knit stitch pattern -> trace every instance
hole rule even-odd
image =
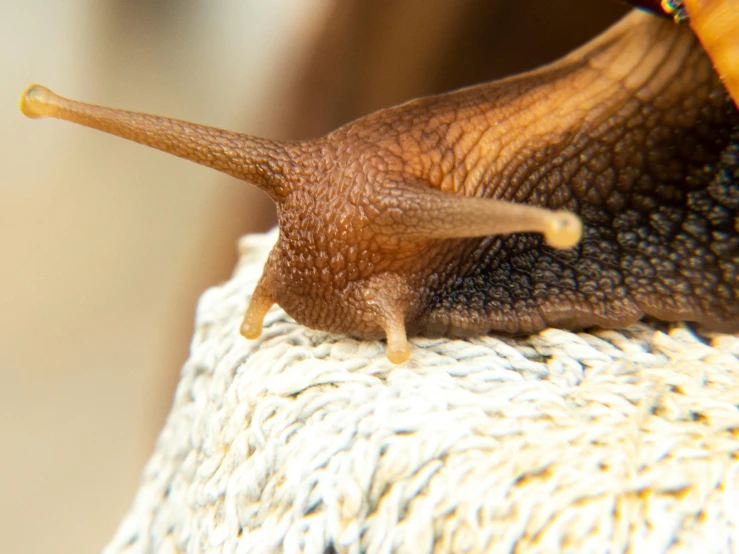
[[[206,292],[200,299],[189,360],[185,363],[170,414],[146,468],[132,506],[106,550],[106,554],[159,552],[312,553],[645,552],[739,552],[739,337],[696,332],[686,325],[636,324],[626,329],[575,333],[552,329],[524,338],[485,336],[467,340],[413,338],[411,360],[400,367],[389,364],[381,341],[364,341],[306,329],[275,307],[267,314],[262,338],[249,342],[238,334],[242,315],[277,232],[242,238],[240,263],[231,280]]]

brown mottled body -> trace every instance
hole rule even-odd
[[[280,234],[250,303],[242,329],[245,337],[259,336],[263,316],[274,302],[306,326],[368,338],[387,337],[389,359],[402,363],[409,355],[405,334],[466,335],[489,332],[530,333],[551,325],[571,328],[623,326],[647,314],[663,319],[696,321],[720,330],[739,330],[739,114],[690,30],[636,11],[597,38],[558,62],[527,74],[434,97],[423,98],[361,118],[318,140],[295,143],[278,143],[181,122],[71,102],[39,88],[30,88],[21,107],[30,116],[50,115],[71,120],[144,143],[249,180],[267,191],[277,203]]]

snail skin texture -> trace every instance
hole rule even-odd
[[[30,117],[55,117],[88,126],[180,156],[250,182],[265,191],[276,202],[280,232],[247,309],[241,331],[246,338],[259,337],[265,312],[275,303],[305,326],[370,339],[387,338],[387,357],[397,364],[409,359],[408,334],[467,336],[493,331],[520,334],[555,326],[571,329],[625,326],[646,315],[665,320],[689,320],[723,332],[739,331],[739,113],[690,27],[635,10],[595,39],[560,60],[529,73],[436,96],[420,98],[355,120],[318,139],[298,142],[278,142],[166,118],[85,104],[59,97],[39,85],[30,86],[21,98],[21,111]]]

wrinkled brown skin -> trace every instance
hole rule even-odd
[[[572,329],[625,326],[647,314],[663,320],[690,320],[720,331],[739,331],[739,114],[690,29],[635,10],[596,39],[559,61],[530,73],[437,96],[422,98],[358,119],[315,141],[279,143],[130,112],[116,112],[132,130],[86,115],[69,119],[168,151],[250,181],[267,191],[277,204],[280,233],[251,302],[242,332],[250,338],[259,334],[264,313],[274,302],[305,326],[367,338],[388,338],[388,357],[403,362],[405,334],[469,336],[488,332],[531,333],[550,326]],[[544,244],[540,234],[524,233],[467,238],[452,229],[474,223],[473,211],[455,208],[461,196],[493,198],[577,213],[585,226],[582,240],[572,249],[554,249]]]

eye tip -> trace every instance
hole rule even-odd
[[[547,225],[547,229],[544,233],[544,237],[547,244],[554,248],[561,249],[573,247],[579,242],[582,236],[582,223],[579,217],[572,213],[564,211],[560,211],[552,214]]]
[[[47,88],[37,84],[33,84],[26,88],[20,97],[19,106],[21,112],[26,116],[30,118],[39,118],[49,115],[49,108],[56,97],[56,95]]]

